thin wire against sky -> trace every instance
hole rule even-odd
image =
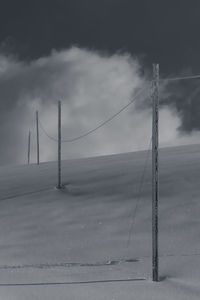
[[[99,129],[104,126],[115,118],[122,112],[127,108],[134,102],[135,102],[135,97],[138,97],[140,93],[148,88],[149,88],[149,86],[145,88],[138,91],[134,98],[118,111],[113,115],[104,121],[94,128],[76,137],[67,139],[62,139],[61,143],[66,143],[73,142],[88,136],[89,135],[93,133]],[[196,74],[196,75],[185,76],[179,77],[160,78],[159,81],[162,82],[178,81],[183,80],[200,79],[200,74]],[[47,131],[42,124],[40,120],[39,119],[39,123],[40,127],[47,137],[56,142],[58,141],[58,139],[50,135]]]
[[[137,97],[148,88],[150,87],[147,87],[139,90],[138,91],[134,97],[134,99],[133,99],[124,106],[118,111],[110,117],[104,121],[94,128],[74,138],[68,139],[62,139],[61,143],[73,142],[83,138],[93,133],[99,129],[104,126],[115,118],[119,115],[134,102],[135,102],[136,98]],[[58,139],[48,134],[48,133],[42,124],[40,120],[39,119],[39,124],[44,133],[45,133],[47,137],[57,142],[58,142]]]

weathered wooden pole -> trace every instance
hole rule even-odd
[[[153,75],[152,98],[152,104],[153,108],[152,121],[152,281],[159,281],[159,267],[158,246],[158,202],[159,174],[159,170],[158,143],[158,132],[159,110],[159,64],[153,64]]]
[[[38,116],[38,111],[36,111],[36,130],[37,144],[37,162],[38,166],[40,162],[39,151],[39,131]]]
[[[31,132],[29,129],[28,140],[28,164],[30,164],[30,151],[31,137]]]
[[[60,189],[62,188],[61,179],[61,101],[58,101],[58,183],[57,188]]]

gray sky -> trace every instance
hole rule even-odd
[[[63,138],[71,138],[91,129],[113,114],[132,99],[138,89],[146,86],[147,80],[151,79],[151,66],[153,62],[159,62],[162,77],[188,75],[200,72],[198,28],[200,20],[198,14],[200,7],[199,1],[136,1],[130,0],[84,1],[80,0],[16,1],[2,1],[0,24],[0,114],[1,121],[0,134],[1,141],[0,154],[0,164],[26,162],[28,129],[32,130],[32,161],[35,161],[35,110],[38,109],[42,123],[50,135],[57,136],[57,100],[62,99]],[[117,118],[90,136],[74,143],[63,145],[63,158],[79,157],[123,152],[147,148],[151,133],[151,103],[148,92],[144,92],[140,98]],[[161,87],[160,134],[161,146],[198,142],[200,125],[199,118],[200,107],[199,102],[199,79],[186,82],[176,82]],[[56,158],[57,145],[40,132],[41,156],[43,160],[51,160]]]

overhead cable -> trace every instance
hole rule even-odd
[[[62,139],[61,141],[62,143],[73,142],[83,138],[91,134],[99,129],[111,121],[115,118],[128,107],[134,102],[135,102],[135,97],[137,97],[143,92],[148,89],[147,88],[146,86],[146,88],[138,90],[138,91],[133,99],[124,106],[117,112],[106,120],[101,123],[96,127],[74,138],[68,139]],[[53,140],[57,142],[58,140],[57,138],[53,137],[50,135],[48,133],[44,128],[44,127],[41,123],[41,121],[39,121],[39,124],[41,128],[46,135],[48,137]]]
[[[161,78],[158,80],[162,82],[165,81],[176,81],[183,80],[196,79],[200,78],[200,74],[196,74],[198,75],[185,76],[181,77],[176,77],[172,78],[174,77],[164,78],[163,79]]]
[[[130,227],[128,234],[127,244],[127,248],[129,247],[131,239],[131,235],[135,222],[137,213],[140,200],[141,200],[141,196],[144,182],[147,166],[149,158],[150,153],[151,151],[152,137],[151,137],[148,149],[147,150],[144,166],[140,181],[138,191],[138,195],[136,200],[136,204],[133,212],[132,215]]]

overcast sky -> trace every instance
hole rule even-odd
[[[35,110],[38,109],[41,121],[48,133],[56,137],[57,107],[57,100],[62,99],[63,138],[71,138],[93,128],[118,110],[135,96],[138,89],[146,87],[147,81],[151,79],[152,62],[160,63],[160,77],[200,74],[200,40],[199,36],[200,20],[200,0],[167,1],[155,0],[50,0],[18,1],[2,0],[0,14],[0,136],[1,140],[0,155],[0,164],[15,163],[26,163],[28,129],[32,130],[32,161],[35,161]],[[109,124],[90,136],[78,142],[63,145],[63,158],[81,157],[130,151],[147,148],[151,134],[151,102],[148,91],[142,93],[135,103]],[[199,100],[200,90],[200,80],[192,80],[187,82],[175,82],[161,87],[160,128],[160,140],[161,146],[189,143],[198,143],[199,139],[200,120],[199,116],[200,110]],[[40,132],[41,150],[42,160],[56,160],[56,144]]]

